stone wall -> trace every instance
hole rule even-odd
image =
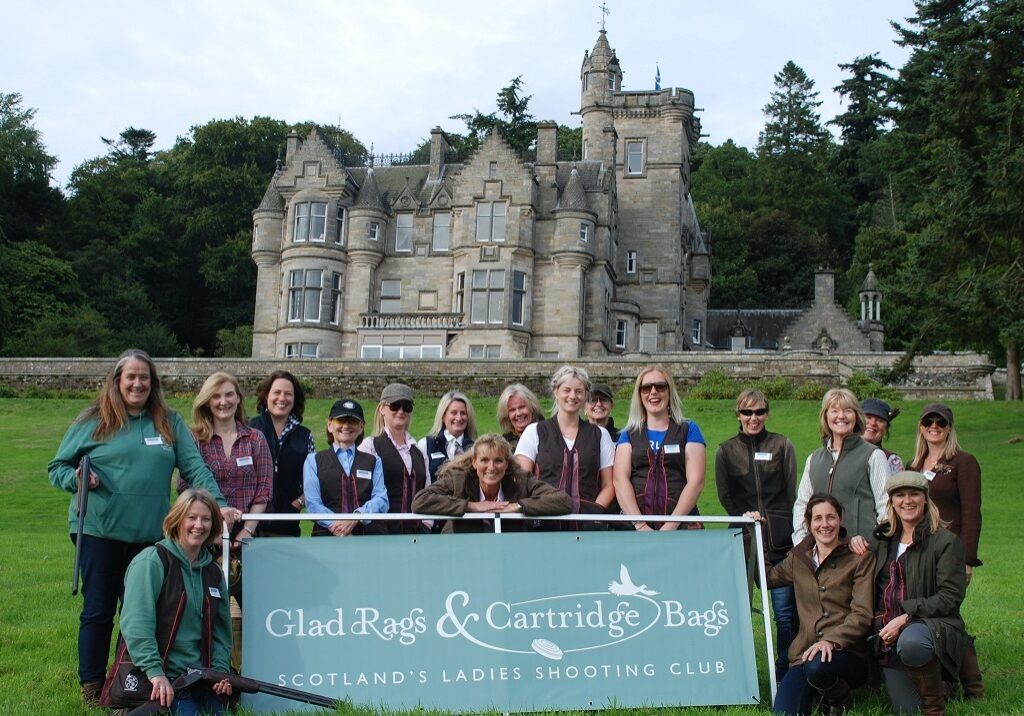
[[[538,360],[498,361],[447,360],[434,362],[331,360],[269,361],[233,358],[174,358],[156,360],[166,391],[193,394],[210,373],[223,369],[237,376],[247,393],[251,394],[259,380],[273,370],[285,366],[312,388],[316,397],[376,396],[388,382],[400,381],[410,384],[423,394],[438,396],[455,387],[479,395],[497,396],[508,383],[521,382],[546,396],[549,377],[563,362]],[[727,376],[738,379],[779,376],[796,383],[811,379],[834,386],[844,381],[855,371],[867,371],[891,366],[901,353],[841,354],[824,355],[813,351],[741,353],[724,352],[682,353],[651,356],[636,354],[619,358],[588,359],[574,362],[586,368],[594,381],[606,382],[617,390],[632,384],[640,369],[651,362],[661,362],[682,386],[694,383],[708,371],[719,367]],[[914,371],[902,389],[906,400],[965,399],[992,399],[992,366],[987,357],[977,354],[919,356],[914,363]],[[22,358],[0,360],[0,385],[22,390],[27,388],[97,390],[113,361],[108,358]]]

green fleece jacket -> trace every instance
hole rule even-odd
[[[153,543],[162,537],[162,522],[170,507],[171,477],[175,467],[192,486],[209,490],[221,507],[227,504],[211,472],[205,463],[184,421],[177,412],[168,411],[175,440],[173,445],[166,444],[147,413],[131,417],[123,429],[103,442],[92,438],[97,422],[96,417],[76,422],[69,428],[48,467],[50,482],[57,487],[73,493],[77,488],[76,469],[82,456],[89,453],[93,470],[99,477],[99,486],[90,492],[84,527],[84,534],[131,543]],[[69,508],[70,532],[77,532],[78,521],[76,499],[73,495]]]
[[[201,648],[203,589],[202,569],[214,559],[208,550],[201,550],[196,563],[191,564],[176,541],[165,539],[157,543],[169,550],[179,562],[182,571],[187,601],[184,613],[174,642],[169,651],[165,670],[161,660],[156,639],[156,607],[165,576],[163,564],[155,546],[147,548],[134,558],[126,571],[124,599],[120,619],[120,630],[135,665],[143,670],[150,679],[163,674],[172,681],[185,672],[188,666],[202,663]],[[219,590],[218,606],[213,618],[212,668],[228,671],[231,646],[231,622],[228,592],[222,580]]]

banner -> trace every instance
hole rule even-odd
[[[510,712],[651,706],[757,704],[758,686],[742,541],[736,529],[707,529],[647,534],[611,532],[399,536],[254,540],[246,549],[244,573],[243,665],[246,676],[378,708]],[[259,712],[301,708],[300,704],[262,695],[246,696],[242,704]]]

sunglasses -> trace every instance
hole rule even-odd
[[[944,417],[936,415],[929,415],[922,418],[920,422],[921,426],[927,428],[936,425],[940,428],[945,428],[949,426],[949,422]]]
[[[391,403],[387,406],[394,412],[398,412],[400,411],[408,413],[413,412],[414,406],[413,402],[405,400],[402,400]]]
[[[739,409],[738,412],[742,415],[748,417],[756,415],[757,416],[763,416],[767,414],[768,410],[767,408],[759,408],[757,409]]]
[[[647,383],[639,385],[639,393],[646,396],[652,392],[657,392],[661,393],[669,391],[669,383],[665,382],[656,382],[654,383]]]

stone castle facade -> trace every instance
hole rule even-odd
[[[641,352],[671,352],[705,348],[710,280],[710,251],[690,200],[690,158],[701,133],[692,92],[679,88],[623,92],[621,66],[602,29],[592,51],[584,54],[580,77],[583,145],[579,162],[558,160],[556,123],[539,123],[534,161],[525,161],[495,132],[464,162],[454,162],[443,130],[431,131],[429,165],[349,166],[327,137],[314,128],[306,138],[290,135],[283,164],[274,175],[254,218],[252,256],[258,268],[253,344],[253,358],[352,358],[393,360],[454,358],[515,360],[521,358],[560,360]]]

